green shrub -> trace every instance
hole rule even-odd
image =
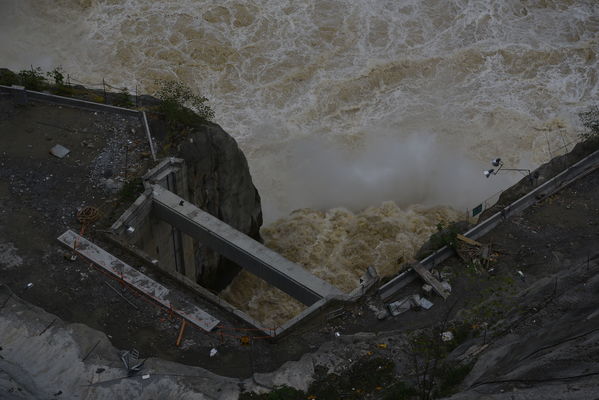
[[[437,232],[431,236],[430,240],[434,250],[441,249],[444,245],[455,249],[457,242],[457,234],[459,233],[455,225],[456,224],[451,224],[446,228],[442,223],[438,223],[436,227],[437,227]]]
[[[436,389],[433,396],[435,398],[447,397],[455,393],[458,387],[470,372],[472,370],[473,364],[452,364],[444,363],[439,370],[437,380],[438,381]]]
[[[19,76],[15,73],[7,69],[0,69],[0,85],[9,86],[15,85],[19,85],[20,84],[20,80]]]
[[[599,107],[595,106],[589,109],[588,111],[579,113],[579,117],[581,120],[582,124],[586,129],[584,132],[580,133],[580,137],[584,140],[591,139],[599,139]]]
[[[159,110],[164,113],[168,121],[172,124],[180,123],[184,124],[188,124],[199,118],[208,122],[214,118],[214,112],[207,103],[207,98],[196,94],[187,86],[180,81],[168,80],[158,80],[154,82],[159,86],[154,95],[162,101]]]
[[[55,85],[61,87],[59,86],[64,86],[65,82],[64,81],[64,76],[62,67],[56,67],[55,69],[47,73],[47,76],[53,79]]]
[[[18,74],[20,80],[20,84],[29,90],[37,91],[41,91],[45,90],[48,86],[48,84],[42,72],[41,68],[37,67],[37,68],[29,70],[21,70]]]
[[[114,97],[113,104],[120,107],[129,107],[133,106],[133,102],[131,100],[131,96],[128,89],[125,87],[120,90],[120,92],[115,94]]]
[[[281,386],[277,387],[270,392],[263,394],[247,393],[242,393],[239,398],[241,400],[305,400],[306,396],[304,392],[295,389],[287,386]]]
[[[136,178],[126,182],[123,186],[118,195],[119,199],[123,202],[132,202],[144,191],[144,187],[141,178]]]

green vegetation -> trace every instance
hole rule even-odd
[[[457,392],[457,388],[463,381],[472,369],[474,363],[451,365],[443,362],[438,374],[438,384],[433,394],[434,398],[440,398],[449,396]]]
[[[454,224],[450,224],[450,225],[446,227],[441,223],[437,223],[437,233],[431,236],[431,244],[435,250],[442,248],[444,246],[455,248],[457,244],[457,238],[458,230]]]
[[[168,80],[158,80],[155,82],[158,87],[154,95],[162,101],[159,107],[159,111],[164,113],[169,123],[173,126],[179,124],[190,124],[198,120],[205,121],[211,121],[214,117],[214,112],[207,103],[207,98],[196,94],[187,86],[180,81]]]
[[[54,85],[58,87],[64,86],[65,85],[65,81],[62,67],[58,67],[54,69],[54,70],[47,73],[47,76],[53,79],[54,81]]]
[[[599,107],[595,106],[586,111],[579,114],[582,124],[586,129],[586,130],[579,135],[584,140],[592,139],[597,140],[599,139]]]
[[[141,178],[136,178],[126,182],[118,193],[118,197],[121,202],[129,203],[134,201],[144,190],[143,182],[142,182]]]
[[[452,350],[468,339],[478,334],[478,327],[465,323],[444,324],[440,326],[413,334],[410,340],[410,354],[412,358],[413,371],[415,371],[416,385],[419,400],[429,400],[447,396],[456,392],[459,385],[471,370],[473,364],[463,364],[456,361],[449,362],[446,358]],[[442,333],[447,331],[453,333],[453,339],[448,341],[442,341]]]
[[[65,73],[62,67],[57,67],[50,71],[45,73],[38,67],[32,69],[21,70],[17,74],[7,69],[0,69],[0,85],[8,86],[15,85],[22,86],[29,90],[38,91],[48,91],[57,95],[72,97],[94,102],[105,103],[107,99],[112,100],[113,104],[123,107],[131,107],[135,104],[131,101],[131,96],[127,88],[123,88],[117,93],[109,93],[105,98],[101,91],[85,88],[81,86],[70,86],[65,79]]]
[[[132,101],[131,100],[131,96],[128,89],[126,88],[122,88],[119,92],[115,94],[113,100],[113,104],[117,106],[122,107],[128,108],[133,106],[134,105]]]
[[[240,400],[303,400],[307,398],[306,394],[303,392],[287,386],[281,386],[277,387],[270,392],[265,394],[260,395],[252,393],[244,393],[240,395]]]
[[[311,385],[306,393],[289,387],[279,387],[268,393],[260,395],[249,393],[244,393],[240,396],[240,400],[302,400],[311,399],[315,400],[362,399],[406,400],[414,398],[417,394],[416,390],[398,379],[395,375],[395,363],[387,358],[365,357],[358,361],[342,374],[327,374],[323,367],[316,367],[315,376],[319,377]]]
[[[0,85],[7,86],[15,85],[19,84],[19,79],[18,75],[11,71],[7,69],[0,69]]]
[[[29,70],[21,70],[18,74],[20,80],[20,84],[27,89],[37,91],[41,91],[47,89],[48,83],[45,78],[40,67]]]

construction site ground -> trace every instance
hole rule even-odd
[[[254,340],[251,346],[242,346],[238,338],[250,327],[147,266],[141,266],[144,272],[195,301],[199,306],[222,321],[224,325],[241,331],[222,331],[231,337],[188,328],[181,346],[175,347],[179,324],[162,311],[140,298],[131,297],[137,309],[118,296],[105,282],[119,289],[117,283],[102,275],[81,259],[70,261],[64,257],[68,253],[55,239],[67,229],[82,229],[76,218],[76,211],[87,204],[99,207],[104,218],[86,231],[86,236],[133,266],[140,266],[139,261],[103,239],[101,229],[111,223],[130,201],[118,187],[119,179],[143,174],[150,165],[144,136],[137,120],[115,115],[43,104],[15,108],[9,99],[0,99],[0,283],[7,285],[16,295],[65,321],[81,323],[105,333],[116,348],[124,349],[137,348],[143,357],[155,357],[201,367],[223,376],[247,377],[256,372],[273,371],[289,360],[298,360],[303,354],[317,351],[325,343],[334,343],[342,338],[362,332],[376,333],[367,339],[376,354],[387,355],[389,350],[376,346],[379,338],[432,326],[445,319],[464,315],[489,298],[499,299],[506,314],[517,302],[525,308],[542,300],[518,296],[540,280],[570,266],[593,260],[597,255],[596,243],[599,239],[599,171],[594,172],[527,210],[520,216],[507,220],[479,241],[491,245],[495,261],[485,266],[467,265],[455,256],[439,266],[439,270],[448,274],[453,292],[446,301],[437,296],[427,296],[435,305],[429,310],[412,310],[398,316],[378,320],[377,313],[385,307],[375,296],[370,296],[334,315],[324,314],[309,321],[290,334],[276,341]],[[49,154],[49,148],[59,143],[72,151],[67,157],[60,159]],[[397,298],[421,292],[422,282],[417,281],[405,288]],[[537,328],[533,319],[524,321],[518,329],[533,331]],[[347,363],[351,363],[351,346],[340,342],[340,346],[348,348]],[[211,348],[219,349],[216,357],[209,357]]]

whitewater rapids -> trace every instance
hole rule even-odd
[[[499,156],[512,168],[532,168],[571,148],[579,128],[577,113],[598,102],[599,3],[594,0],[386,0],[274,0],[224,1],[198,0],[0,0],[0,65],[18,70],[38,65],[48,70],[60,65],[76,80],[92,85],[106,79],[112,86],[151,91],[155,78],[180,79],[210,98],[218,122],[237,139],[248,159],[254,181],[262,196],[267,225],[263,232],[268,245],[347,291],[370,264],[384,273],[396,272],[399,258],[409,259],[439,222],[451,221],[520,177],[504,173],[485,180],[481,172],[489,167],[489,160]],[[226,297],[269,323],[277,323],[296,311],[291,302],[274,297],[259,284],[237,281],[227,290]],[[268,302],[284,304],[281,312],[264,311]]]

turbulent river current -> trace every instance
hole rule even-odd
[[[0,66],[20,69],[34,65],[49,70],[60,65],[75,79],[88,84],[105,80],[114,86],[150,91],[156,78],[180,79],[207,96],[216,112],[216,121],[238,140],[247,157],[255,183],[261,193],[267,225],[263,232],[267,244],[345,290],[355,287],[364,270],[371,264],[384,274],[397,271],[399,259],[408,260],[439,222],[451,221],[519,178],[518,174],[503,173],[486,180],[482,174],[492,158],[500,156],[510,168],[531,168],[572,147],[579,127],[577,113],[598,102],[599,1],[591,0],[249,0],[244,2],[232,0],[0,0]],[[242,274],[223,295],[268,324],[277,324],[300,309],[298,305]]]

